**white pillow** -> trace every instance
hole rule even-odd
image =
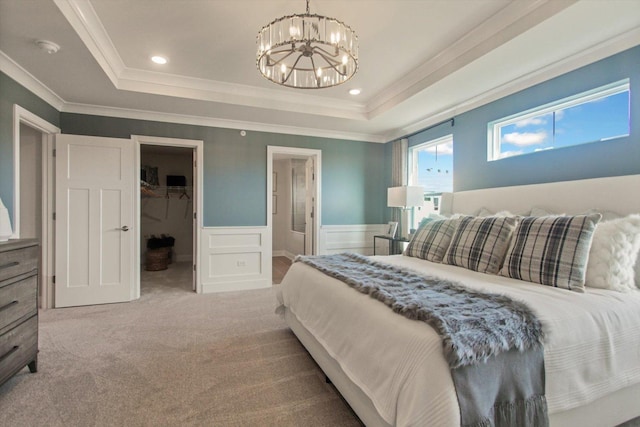
[[[633,270],[636,263],[640,249],[640,214],[629,215],[629,216],[599,223],[594,233],[587,267],[585,285],[589,287],[608,289],[625,292],[636,288],[635,280],[638,272]],[[639,270],[637,264],[635,270]]]
[[[537,217],[549,216],[553,216],[558,215],[563,216],[566,214],[562,213],[558,213],[550,211],[548,209],[540,207],[533,207],[530,212],[528,216]]]
[[[480,217],[485,217],[492,216],[493,214],[493,212],[488,209],[484,207],[483,207],[479,209],[475,215],[475,216]]]
[[[635,284],[637,288],[640,288],[640,251],[639,251],[636,258],[635,269]]]

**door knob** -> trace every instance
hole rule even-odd
[[[129,227],[125,225],[126,226],[121,227],[120,230],[125,232],[128,231],[129,231]]]

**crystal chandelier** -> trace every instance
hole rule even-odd
[[[347,25],[336,19],[309,13],[309,0],[306,0],[306,13],[285,16],[275,20],[262,28],[257,35],[257,50],[256,65],[261,74],[270,81],[288,87],[304,89],[315,89],[332,87],[347,82],[358,70],[358,39],[354,31]]]

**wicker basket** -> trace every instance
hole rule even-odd
[[[158,248],[156,249],[148,249],[146,255],[146,262],[145,269],[148,271],[156,271],[165,270],[168,268],[168,264],[169,258],[168,259],[169,248]]]

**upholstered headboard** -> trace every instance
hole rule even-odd
[[[515,214],[528,214],[534,206],[555,213],[578,214],[593,209],[603,212],[610,211],[622,215],[633,213],[640,213],[640,175],[621,176],[527,185],[465,191],[444,194],[441,203],[441,214],[457,213],[474,214],[483,208],[495,212],[507,210]]]

